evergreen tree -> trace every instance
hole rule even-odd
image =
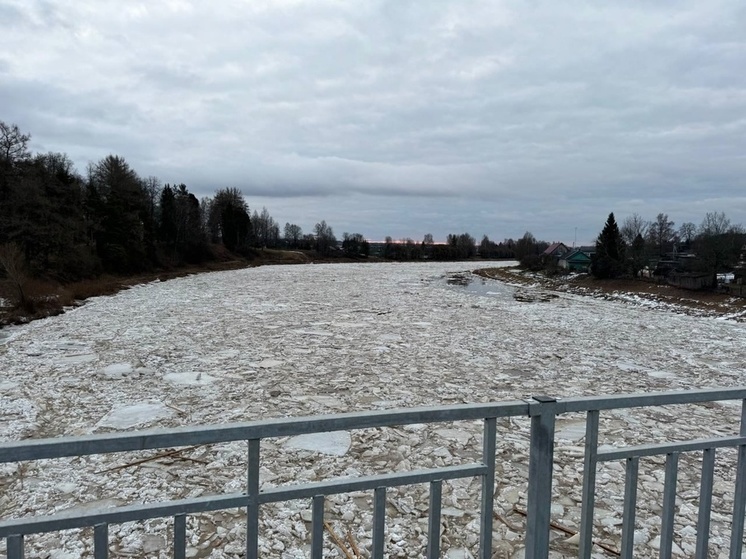
[[[625,252],[625,246],[613,213],[610,213],[603,229],[596,242],[596,251],[592,258],[591,271],[594,276],[598,278],[612,278],[619,277],[624,272]]]

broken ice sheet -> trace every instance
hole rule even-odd
[[[96,428],[108,428],[120,430],[129,429],[136,426],[146,424],[164,418],[170,417],[175,413],[161,402],[140,402],[133,404],[124,406],[116,407],[108,413],[96,424]]]
[[[286,447],[298,450],[306,450],[334,456],[343,456],[349,451],[351,444],[351,438],[349,432],[345,431],[335,431],[337,432],[305,434],[293,437],[288,440],[285,444]]]

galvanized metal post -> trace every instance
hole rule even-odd
[[[7,547],[8,559],[24,559],[25,556],[24,551],[24,539],[22,535],[10,535],[6,541]]]
[[[480,559],[491,559],[492,551],[493,518],[495,482],[496,424],[496,417],[484,419],[483,442],[483,462],[486,467],[486,471],[482,479],[481,513],[480,524]]]
[[[538,396],[533,398],[535,402],[530,404],[529,411],[531,418],[531,433],[529,467],[529,485],[528,489],[526,545],[525,559],[547,559],[549,550],[550,516],[554,452],[554,438],[556,407],[556,399],[544,396]]]
[[[386,487],[379,487],[374,490],[374,515],[373,524],[372,547],[372,551],[371,555],[372,559],[383,559],[384,555],[385,539],[385,519],[386,497]]]
[[[622,532],[621,555],[621,559],[632,559],[633,555],[635,526],[638,475],[639,457],[632,457],[627,459],[626,470],[625,489]]]
[[[248,444],[247,492],[248,501],[247,512],[247,528],[246,559],[258,559],[258,535],[259,513],[259,475],[260,453],[260,439],[249,439]]]
[[[730,559],[738,559],[742,558],[744,524],[746,513],[746,445],[740,445],[738,448],[738,456],[735,489],[733,515],[731,535],[731,544],[729,556]],[[746,436],[746,398],[742,403],[740,431],[740,436]]]
[[[108,559],[108,525],[104,523],[102,524],[98,524],[94,526],[94,559]]]
[[[579,559],[590,559],[593,545],[593,527],[595,496],[595,488],[597,465],[599,414],[598,410],[587,411],[584,462],[581,518]]]
[[[184,514],[174,515],[173,535],[174,543],[174,559],[186,559],[186,515]]]
[[[427,559],[438,559],[440,556],[440,539],[441,517],[442,487],[442,480],[437,480],[430,483],[430,506],[428,524],[428,532]]]
[[[312,526],[311,549],[311,559],[322,559],[323,555],[323,541],[324,519],[324,509],[325,499],[324,495],[318,495],[313,498],[312,503]]]
[[[667,453],[665,471],[664,491],[663,498],[660,541],[660,559],[667,559],[671,558],[673,540],[677,477],[678,471],[678,464],[679,452]]]
[[[707,559],[708,555],[708,550],[711,514],[713,490],[715,455],[715,449],[709,448],[703,451],[703,460],[701,472],[699,505],[697,529],[697,538],[695,555],[695,559]]]

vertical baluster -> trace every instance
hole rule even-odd
[[[7,547],[8,559],[24,559],[24,539],[23,535],[12,535],[7,537],[6,544],[7,542]]]
[[[671,558],[674,527],[676,489],[678,468],[678,462],[679,452],[667,453],[666,462],[661,529],[660,559],[667,559]]]
[[[186,559],[186,515],[184,514],[174,515],[174,524],[173,528],[174,538],[174,559]]]
[[[742,555],[744,523],[746,512],[746,446],[742,445],[738,447],[738,456],[734,499],[733,520],[731,534],[731,545],[729,557],[740,559]],[[740,436],[746,436],[746,400],[743,400],[742,407],[740,430]]]
[[[626,468],[624,507],[622,532],[621,559],[632,559],[633,555],[635,528],[636,506],[638,475],[639,457],[632,457],[627,459]]]
[[[259,488],[260,441],[259,439],[252,439],[248,441],[248,456],[247,489],[248,502],[247,511],[247,530],[246,559],[258,559],[258,540],[259,506],[258,498]]]
[[[531,404],[529,412],[532,416],[531,421],[531,433],[529,467],[528,510],[526,537],[526,557],[533,559],[547,559],[549,550],[549,539],[554,440],[556,400],[548,397],[534,397],[535,403]]]
[[[492,543],[495,473],[496,435],[496,418],[485,418],[483,429],[483,462],[486,467],[486,471],[482,478],[481,514],[480,523],[480,559],[491,559],[492,553]]]
[[[696,551],[695,555],[696,559],[707,559],[708,555],[709,534],[712,503],[712,495],[714,474],[715,454],[715,449],[705,449],[703,452],[703,459],[701,476],[699,506],[698,517]]]
[[[380,487],[375,489],[374,494],[374,517],[373,528],[372,551],[372,559],[383,559],[384,555],[384,545],[385,541],[384,537],[386,498],[386,487]]]
[[[428,524],[428,536],[427,559],[438,559],[440,556],[440,538],[441,516],[441,507],[442,481],[438,480],[430,483],[430,506]]]
[[[324,519],[324,508],[325,498],[322,494],[317,496],[313,497],[312,504],[312,528],[311,551],[311,559],[322,559],[323,555],[323,541]]]
[[[104,524],[98,524],[94,526],[94,559],[108,559],[108,524],[102,523]]]
[[[595,487],[597,464],[598,434],[599,424],[599,410],[593,410],[587,411],[586,426],[583,483],[582,498],[579,559],[590,559],[592,550],[593,525],[595,498]]]

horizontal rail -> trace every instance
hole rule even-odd
[[[483,419],[489,417],[529,416],[538,403],[522,401],[510,401],[490,404],[468,404],[446,407],[425,407],[406,409],[367,411],[343,414],[274,419],[225,425],[145,430],[128,433],[110,433],[86,436],[45,439],[33,439],[0,445],[0,463],[56,458],[229,442],[344,430],[362,429],[416,423],[427,423]],[[557,402],[556,413],[693,403],[746,399],[746,386],[727,389],[710,389],[682,392],[647,393],[598,397],[583,397],[563,399]]]
[[[75,514],[60,513],[55,515],[13,519],[0,523],[0,538],[15,535],[25,535],[93,526],[102,523],[113,524],[168,517],[184,514],[191,514],[243,507],[249,502],[247,494],[234,494],[216,495],[158,503],[129,505],[110,509],[102,509],[86,511]]]
[[[426,483],[433,481],[455,479],[483,475],[487,470],[487,466],[480,464],[463,465],[390,474],[367,476],[349,479],[340,479],[296,486],[272,488],[259,493],[259,502],[263,504],[273,502],[307,498],[311,498],[317,495],[327,495],[359,491],[371,490],[381,487],[394,487]]]
[[[97,454],[210,444],[325,432],[393,426],[405,424],[476,420],[492,417],[527,416],[529,403],[522,401],[511,401],[502,403],[480,404],[468,404],[446,407],[424,407],[407,409],[367,411],[343,414],[274,419],[226,425],[145,430],[135,432],[46,439],[32,439],[4,444],[0,448],[0,463],[79,456]]]
[[[24,535],[85,527],[101,524],[118,523],[244,507],[248,506],[249,496],[243,493],[208,496],[160,503],[131,505],[109,509],[86,511],[76,514],[60,513],[56,515],[14,519],[0,523],[0,538],[16,535]],[[488,467],[482,464],[471,464],[398,473],[338,479],[310,484],[274,488],[260,492],[258,498],[260,504],[358,491],[372,490],[381,487],[394,487],[484,475]]]
[[[634,457],[644,457],[661,455],[676,452],[691,452],[717,448],[730,447],[734,447],[746,444],[746,436],[730,436],[721,438],[702,439],[682,442],[645,445],[623,447],[617,450],[609,451],[599,451],[596,459],[600,462],[605,462],[617,460],[621,460]]]
[[[638,407],[647,407],[667,405],[703,403],[713,401],[742,400],[746,399],[746,387],[735,387],[731,388],[721,388],[686,391],[676,391],[653,393],[625,394],[621,395],[578,397],[559,400],[557,404],[557,413],[580,412],[594,410],[605,410]]]

